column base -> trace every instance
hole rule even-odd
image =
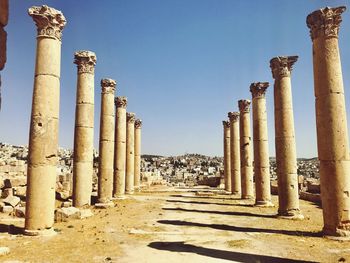
[[[101,203],[97,203],[95,204],[95,208],[99,208],[104,209],[112,207],[114,207],[114,203],[110,201],[110,202]]]
[[[127,198],[125,195],[121,195],[119,196],[115,196],[111,199],[114,200],[123,200]]]
[[[346,229],[340,229],[338,228],[333,231],[325,228],[324,226],[322,233],[323,232],[325,238],[332,240],[341,241],[350,241],[350,230]]]
[[[31,230],[25,229],[23,230],[23,234],[29,236],[43,236],[47,237],[48,236],[52,236],[57,235],[57,233],[52,227],[48,229],[38,230]]]
[[[256,201],[255,205],[253,206],[262,207],[274,207],[274,204],[270,201]]]
[[[279,212],[277,216],[277,218],[283,219],[296,220],[303,220],[304,218],[304,217],[300,212],[294,213],[287,212],[283,213]]]
[[[249,200],[250,199],[254,199],[254,196],[246,195],[244,196],[242,196],[241,199]]]
[[[127,196],[128,195],[130,195],[134,194],[134,191],[126,191]]]

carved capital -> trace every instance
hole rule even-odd
[[[115,97],[115,106],[118,108],[124,108],[124,110],[127,106],[127,97],[121,96],[117,97]]]
[[[78,74],[85,73],[87,73],[94,74],[94,70],[96,63],[96,56],[94,52],[88,51],[82,50],[84,51],[79,51],[75,52],[74,57],[74,62],[77,66],[78,70]]]
[[[250,107],[251,101],[249,100],[240,100],[238,102],[238,106],[241,114],[242,113],[249,113],[250,111]]]
[[[128,123],[134,123],[135,121],[135,113],[127,112],[126,114],[126,118]]]
[[[112,79],[106,78],[107,79],[102,79],[101,81],[102,93],[113,93],[115,92],[116,82],[116,81]]]
[[[273,78],[276,79],[284,77],[290,77],[291,72],[293,68],[293,64],[298,60],[298,56],[277,56],[279,57],[275,57],[270,60],[270,67],[272,71]]]
[[[140,129],[142,126],[142,120],[140,119],[136,119],[135,122],[135,127],[136,129]]]
[[[37,27],[37,37],[46,37],[56,39],[61,41],[63,27],[66,25],[66,20],[62,12],[50,7],[44,5],[42,6],[34,6],[28,9],[29,16],[31,16]]]
[[[346,6],[341,6],[334,8],[326,7],[315,11],[308,15],[306,21],[307,25],[310,30],[310,34],[312,41],[320,36],[324,36],[327,38],[338,38],[339,29],[341,24],[342,20],[341,14],[346,10]]]
[[[239,120],[240,114],[239,112],[228,112],[228,117],[231,123],[236,122]]]
[[[250,91],[252,94],[252,98],[263,97],[265,97],[266,91],[269,86],[269,83],[267,82],[254,82],[256,83],[251,83],[250,87]]]
[[[222,121],[224,129],[225,128],[230,128],[230,121]]]

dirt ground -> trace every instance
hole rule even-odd
[[[330,240],[322,237],[320,233],[322,226],[322,211],[316,204],[301,200],[301,208],[306,219],[302,221],[279,219],[274,216],[277,208],[260,208],[252,206],[252,201],[237,200],[228,195],[205,195],[201,189],[199,194],[193,191],[177,191],[154,188],[149,191],[136,194],[124,200],[118,200],[115,207],[106,209],[93,209],[94,217],[55,224],[57,235],[50,237],[29,237],[19,234],[25,221],[5,216],[0,216],[0,247],[10,247],[10,254],[0,256],[0,262],[138,262],[164,262],[168,263],[191,262],[293,262],[350,262],[350,243]],[[273,202],[277,206],[277,197],[273,196]]]

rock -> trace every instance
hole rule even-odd
[[[64,201],[66,202],[62,202],[61,207],[66,207],[64,208],[71,207],[72,206],[72,202],[70,201]]]
[[[69,208],[62,207],[64,208],[60,208],[55,211],[55,221],[58,222],[67,222],[71,219],[79,219],[80,217],[80,211],[78,208],[72,207],[67,207]]]
[[[3,200],[4,203],[12,206],[13,207],[14,207],[19,204],[20,200],[20,198],[16,196],[9,196]]]
[[[6,247],[0,247],[0,255],[6,255],[10,253],[10,248]]]
[[[61,200],[68,200],[70,197],[70,193],[67,191],[56,191],[56,197]]]
[[[2,207],[1,210],[2,213],[9,213],[13,212],[13,207],[9,205],[6,205]]]
[[[92,211],[89,209],[81,209],[80,212],[80,219],[82,219],[90,217],[94,215]]]
[[[25,186],[27,183],[27,177],[25,176],[17,176],[17,177],[9,179],[5,179],[5,182],[4,180],[5,187],[10,188],[20,186]]]
[[[25,216],[25,207],[17,207],[14,209],[14,213],[16,217],[24,218]]]
[[[6,188],[2,190],[1,196],[2,198],[6,198],[10,196],[13,196],[13,189],[11,188]]]
[[[25,197],[26,195],[26,186],[18,186],[20,187],[15,187],[14,190],[14,195],[20,197]]]

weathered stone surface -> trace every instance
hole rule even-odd
[[[91,209],[80,209],[80,219],[82,219],[90,217],[94,215]]]
[[[14,194],[15,196],[22,197],[22,198],[26,196],[26,186],[21,186],[13,188]]]
[[[4,27],[5,26],[7,25],[9,16],[9,0],[0,0],[0,26]]]
[[[10,253],[10,248],[6,247],[0,247],[0,255],[6,255]]]
[[[16,196],[9,196],[3,200],[4,203],[12,206],[13,207],[17,206],[20,202],[20,198]]]
[[[2,198],[6,198],[10,196],[13,196],[13,188],[4,188],[6,189],[2,189],[2,193],[1,196]]]
[[[6,205],[1,208],[1,212],[5,213],[9,213],[13,212],[13,207],[10,205]]]
[[[0,27],[0,69],[1,71],[4,67],[7,59],[6,52],[7,34],[3,27]]]
[[[78,208],[72,207],[67,207],[69,208],[62,207],[64,208],[60,208],[55,211],[55,221],[58,222],[66,222],[70,220],[71,219],[79,219],[80,217],[80,211]]]
[[[224,165],[224,174],[225,190],[229,192],[231,192],[232,187],[231,180],[231,163],[230,144],[230,121],[223,121],[223,139],[224,161],[223,159]]]
[[[27,177],[23,176],[19,177],[17,177],[9,179],[5,179],[4,182],[6,188],[11,188],[21,186],[26,186],[27,182]]]
[[[24,218],[25,216],[25,207],[17,207],[14,209],[14,213],[16,217]]]

